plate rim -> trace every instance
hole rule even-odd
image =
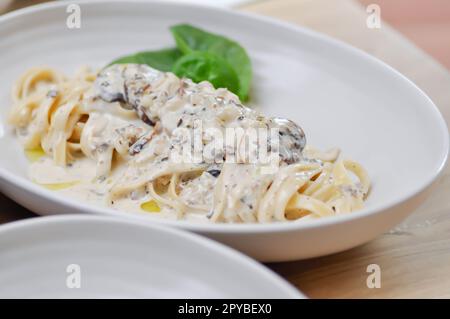
[[[171,0],[79,0],[75,3],[82,5],[93,5],[113,3],[125,5],[136,3],[135,4],[183,7],[196,7],[250,19],[284,28],[335,46],[351,55],[358,56],[366,61],[374,64],[395,76],[400,81],[404,81],[426,101],[440,132],[444,146],[439,155],[438,168],[411,191],[396,199],[356,211],[349,214],[299,222],[287,222],[256,224],[221,224],[203,223],[181,220],[174,221],[130,212],[125,213],[104,207],[81,203],[69,198],[64,198],[41,187],[24,178],[11,173],[0,166],[0,178],[39,197],[53,201],[62,206],[92,214],[107,216],[115,216],[141,220],[152,223],[156,223],[197,232],[216,234],[236,234],[249,233],[253,234],[276,233],[305,230],[340,224],[360,219],[377,214],[406,202],[416,197],[430,187],[443,173],[448,161],[450,144],[447,124],[439,109],[429,97],[412,81],[391,66],[366,52],[331,36],[300,26],[273,18],[248,12],[234,10],[227,8],[195,3],[182,3]],[[39,4],[10,12],[0,17],[0,25],[5,22],[25,15],[65,6],[70,1],[57,1]]]
[[[273,287],[276,287],[286,295],[293,299],[302,299],[307,298],[302,292],[289,282],[278,274],[261,263],[242,253],[221,243],[203,236],[190,232],[170,227],[166,227],[158,224],[142,223],[136,220],[109,216],[74,214],[58,215],[28,218],[0,225],[0,237],[9,235],[16,232],[26,232],[31,233],[40,227],[65,225],[67,227],[72,224],[95,223],[114,225],[118,225],[121,227],[130,227],[140,228],[149,233],[164,233],[176,238],[179,242],[184,242],[189,241],[193,246],[202,247],[209,253],[216,254],[217,257],[224,258],[235,264],[246,267],[247,270],[257,273],[261,280],[262,278]]]

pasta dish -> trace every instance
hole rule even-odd
[[[237,95],[224,88],[215,89],[208,81],[196,83],[186,78],[180,78],[170,72],[162,72],[142,64],[115,64],[95,73],[86,68],[69,78],[52,68],[34,68],[28,71],[17,81],[12,91],[13,105],[9,120],[31,161],[29,170],[30,178],[36,183],[70,197],[128,212],[150,213],[164,218],[223,223],[263,223],[310,219],[349,213],[361,209],[370,189],[369,177],[363,167],[355,161],[342,158],[338,148],[323,152],[307,145],[305,135],[300,126],[288,119],[269,117],[243,105]]]

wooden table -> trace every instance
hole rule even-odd
[[[437,189],[423,205],[416,210],[414,214],[398,227],[363,246],[335,255],[303,261],[271,264],[268,266],[313,298],[400,298],[423,297],[429,298],[450,297],[450,167],[448,167]],[[352,0],[267,0],[244,6],[242,10],[249,11],[271,16],[314,29],[340,39],[364,50],[386,62],[411,79],[429,95],[440,109],[449,124],[450,122],[450,75],[447,70],[383,22],[381,29],[369,29],[366,25],[367,15],[364,8]],[[0,223],[35,216],[35,215],[0,194]],[[369,289],[366,284],[368,264],[378,264],[381,268],[381,288]]]

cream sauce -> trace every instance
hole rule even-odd
[[[89,116],[83,127],[80,139],[81,154],[64,167],[55,165],[53,159],[46,157],[30,165],[30,177],[38,184],[74,183],[57,191],[76,199],[131,212],[142,212],[140,204],[151,199],[147,187],[147,183],[175,172],[184,173],[201,171],[200,175],[181,182],[178,197],[191,208],[183,218],[207,221],[216,205],[224,205],[224,219],[229,222],[255,222],[261,194],[267,190],[273,178],[274,174],[261,174],[259,165],[246,165],[246,161],[224,173],[224,164],[215,162],[217,158],[227,159],[227,146],[223,153],[216,154],[206,162],[204,157],[199,163],[178,163],[172,155],[182,151],[185,146],[191,147],[193,142],[178,134],[179,128],[195,129],[199,120],[204,129],[213,128],[221,131],[224,135],[226,128],[275,128],[279,130],[278,159],[281,166],[299,162],[306,142],[302,129],[294,123],[285,119],[267,117],[242,105],[237,97],[226,89],[214,89],[208,81],[196,84],[188,79],[180,79],[170,73],[160,72],[144,65],[114,65],[102,71],[84,97],[82,103],[83,113]],[[178,218],[173,208],[165,206],[156,215],[167,218]],[[213,202],[220,182],[222,189],[227,194],[221,198],[224,202]],[[205,148],[214,142],[211,136],[201,135],[201,142]],[[206,207],[211,213],[197,214],[195,207]]]

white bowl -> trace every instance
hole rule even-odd
[[[73,215],[30,219],[1,226],[0,231],[0,298],[300,298],[304,297],[293,287],[263,266],[247,257],[223,245],[190,233],[122,218]]]
[[[449,149],[448,129],[439,111],[427,96],[411,82],[390,67],[358,50],[314,32],[263,17],[221,9],[163,1],[151,2],[131,1],[110,3],[91,1],[81,3],[82,21],[80,29],[68,29],[65,24],[67,3],[61,2],[45,4],[9,14],[0,18],[0,83],[1,118],[4,132],[0,142],[0,187],[3,192],[24,206],[41,214],[92,213],[133,217],[193,231],[221,241],[263,261],[282,261],[313,257],[345,250],[367,242],[401,221],[422,201],[445,165]],[[253,103],[269,114],[291,118],[303,126],[310,143],[320,148],[340,146],[345,154],[366,166],[373,182],[372,190],[364,209],[347,215],[307,222],[303,221],[260,225],[197,224],[183,221],[167,221],[115,211],[70,200],[31,183],[27,178],[27,162],[18,143],[4,121],[10,102],[9,92],[13,81],[28,67],[46,64],[71,73],[80,65],[102,66],[118,56],[146,49],[154,49],[174,45],[167,27],[179,22],[188,22],[234,38],[246,47],[252,59],[254,68]]]

